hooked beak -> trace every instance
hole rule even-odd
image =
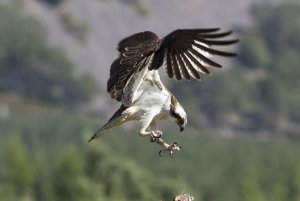
[[[180,132],[181,132],[186,128],[184,126],[180,126]]]

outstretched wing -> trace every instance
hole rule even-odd
[[[231,31],[221,33],[217,32],[220,28],[214,28],[210,29],[188,29],[176,30],[172,32],[162,39],[161,38],[160,44],[157,48],[155,52],[153,60],[149,70],[158,69],[165,63],[166,72],[169,78],[174,78],[174,76],[177,80],[194,78],[195,79],[200,79],[198,72],[205,74],[211,74],[207,68],[208,67],[216,67],[220,68],[222,66],[209,58],[211,55],[228,56],[234,56],[237,54],[222,51],[211,48],[212,45],[221,46],[226,45],[230,45],[239,41],[237,40],[218,40],[231,34]]]
[[[237,54],[222,51],[211,48],[212,45],[220,46],[233,44],[239,41],[237,40],[219,40],[231,34],[231,32],[217,32],[220,28],[213,28],[211,29],[188,29],[176,30],[172,32],[165,37],[161,39],[155,34],[149,31],[137,33],[122,40],[119,44],[118,49],[120,53],[119,58],[112,63],[110,71],[110,77],[107,84],[107,90],[111,95],[112,98],[118,101],[122,101],[124,105],[128,105],[135,100],[135,94],[143,79],[148,70],[156,70],[165,64],[167,75],[171,78],[176,78],[177,80],[194,78],[195,79],[200,79],[199,72],[206,74],[210,74],[210,73],[207,67],[220,67],[222,66],[209,58],[211,55],[228,56],[234,56]]]
[[[114,61],[111,66],[110,73],[110,77],[107,84],[107,90],[111,95],[112,98],[118,101],[122,101],[124,105],[127,105],[134,101],[134,97],[135,93],[142,81],[145,74],[148,70],[148,66],[152,57],[155,46],[159,42],[159,37],[155,34],[151,32],[147,31],[135,34],[124,39],[119,43],[118,49],[120,53],[119,58]]]

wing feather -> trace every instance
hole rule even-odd
[[[223,32],[217,32],[220,28],[212,28],[210,29],[188,29],[176,30],[172,32],[165,37],[161,39],[156,48],[152,64],[149,68],[149,70],[156,69],[160,68],[163,64],[164,59],[162,57],[164,56],[164,52],[166,52],[167,61],[165,66],[167,74],[170,78],[183,79],[181,78],[188,79],[192,77],[196,79],[200,79],[199,74],[195,72],[195,70],[202,73],[207,74],[211,74],[207,68],[208,67],[215,67],[219,68],[223,66],[211,59],[211,55],[226,56],[235,56],[236,54],[215,49],[214,49],[209,46],[216,45],[229,45],[239,42],[235,39],[222,39],[227,36],[228,36],[232,33],[231,31]]]
[[[180,69],[180,71],[182,75],[182,77],[184,77],[186,79],[190,80],[191,77],[189,73],[187,68],[186,68],[181,55],[179,50],[175,47],[173,45],[173,50],[175,54],[174,53],[174,57]]]
[[[173,49],[170,49],[170,52],[168,52],[171,59],[171,64],[173,67],[175,77],[177,80],[181,80],[182,79],[182,75],[180,69],[180,67],[179,67],[177,62],[175,56]]]
[[[208,40],[200,38],[201,39],[197,39],[201,42],[209,45],[221,45],[219,46],[226,45],[230,45],[238,42],[240,40]]]
[[[203,68],[206,63],[209,66],[216,67],[220,68],[218,67],[222,67],[221,65],[213,61],[206,57],[201,53],[200,53],[196,50],[194,48],[190,48],[188,51],[197,59],[198,58],[201,60],[198,62],[203,63]]]
[[[223,56],[227,57],[236,56],[236,53],[227,52],[214,49],[210,48],[209,48],[206,46],[200,43],[197,43],[197,42],[193,45],[196,47],[211,54],[216,55]]]
[[[127,81],[125,86],[123,87],[122,100],[123,105],[128,106],[130,106],[137,98],[137,90],[142,82],[144,77],[148,70],[148,69],[146,66],[145,68],[141,68],[141,70],[134,71],[134,72],[128,81]],[[138,65],[148,65],[145,63],[148,63],[150,58],[144,58],[142,62]]]
[[[190,75],[191,76],[195,79],[200,80],[200,77],[197,70],[198,69],[197,65],[196,67],[193,67],[192,63],[191,63],[189,58],[188,60],[187,52],[184,52],[184,46],[178,46],[177,49],[178,53],[181,52],[182,54],[182,58],[184,62],[183,68],[187,67],[187,69]]]
[[[184,78],[188,80],[192,79],[191,78],[191,76],[187,68],[186,68],[181,55],[179,54],[174,56],[177,57],[178,64],[180,67],[181,72]]]
[[[186,65],[188,69],[191,76],[195,79],[199,80],[201,79],[199,74],[198,73],[198,72],[193,66],[190,62],[186,54],[187,53],[183,53],[182,57],[184,61],[185,65],[185,67]]]
[[[216,33],[211,34],[213,33],[199,33],[198,36],[205,38],[221,38],[229,35],[233,32],[231,31],[226,31],[228,32]]]
[[[215,67],[219,68],[222,66],[211,58],[212,55],[225,56],[235,56],[236,54],[211,48],[212,45],[221,46],[230,45],[239,41],[235,39],[223,39],[232,33],[231,31],[223,32],[218,32],[220,28],[210,28],[206,29],[177,29],[161,39],[155,34],[149,31],[142,32],[134,34],[120,41],[118,48],[120,55],[112,64],[110,70],[110,77],[107,83],[107,90],[111,95],[112,98],[118,101],[122,101],[126,105],[132,103],[136,97],[136,92],[142,81],[145,74],[149,70],[156,70],[164,65],[168,77],[177,79],[177,80],[194,78],[200,81],[200,76],[198,72],[205,74],[211,74],[207,67]]]
[[[167,50],[166,53],[166,62],[167,60],[166,65],[170,67],[168,69],[167,67],[167,72],[169,77],[172,78],[173,78],[175,73],[174,74],[175,69],[174,71],[174,66],[172,65],[171,56],[169,52]]]
[[[107,90],[111,95],[112,98],[116,100],[125,102],[125,105],[133,101],[135,97],[135,92],[139,86],[146,70],[143,69],[147,67],[156,44],[159,42],[159,37],[155,34],[149,31],[144,32],[136,33],[120,41],[118,48],[120,53],[119,57],[112,64],[110,70],[110,77],[107,83]]]
[[[197,60],[196,57],[197,56],[195,56],[189,51],[186,53],[187,57],[195,69],[204,74],[210,74],[210,71],[205,67],[204,66],[204,65],[200,63],[201,62]]]

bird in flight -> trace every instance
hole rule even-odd
[[[185,79],[189,80],[192,79],[200,80],[199,73],[206,74],[210,74],[208,68],[212,67],[221,68],[222,66],[209,58],[214,55],[229,57],[237,55],[236,54],[215,49],[211,46],[221,46],[230,45],[238,42],[238,39],[223,39],[227,36],[231,34],[231,31],[225,32],[220,32],[218,28],[209,28],[207,29],[179,29],[174,31],[162,38],[158,37],[154,32],[147,31],[134,34],[120,41],[118,46],[119,56],[112,64],[110,70],[110,76],[107,83],[107,90],[110,94],[111,98],[122,103],[120,107],[112,116],[105,125],[98,130],[90,139],[89,142],[101,136],[106,130],[129,121],[139,121],[140,125],[139,130],[139,136],[149,136],[151,141],[157,143],[164,148],[158,153],[168,152],[171,156],[174,150],[179,150],[182,148],[175,142],[171,144],[167,144],[162,138],[162,132],[157,129],[157,122],[161,120],[168,120],[178,125],[182,132],[187,124],[187,115],[184,109],[173,94],[167,89],[161,81],[159,76],[158,69],[163,66],[168,77],[178,80]]]

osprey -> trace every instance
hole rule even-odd
[[[200,80],[200,76],[198,72],[205,74],[210,74],[208,67],[215,67],[219,68],[223,66],[208,58],[212,55],[227,56],[234,56],[237,54],[210,48],[214,45],[217,46],[230,45],[239,41],[235,39],[221,39],[231,34],[231,31],[225,32],[218,32],[219,28],[212,28],[210,29],[179,29],[172,32],[163,38],[159,38],[154,32],[147,31],[134,34],[120,41],[118,48],[119,56],[112,64],[110,70],[110,76],[107,83],[107,90],[110,94],[112,99],[122,102],[121,106],[112,116],[107,123],[94,134],[88,142],[101,136],[106,130],[129,121],[140,121],[139,135],[144,136],[149,136],[151,141],[159,144],[164,147],[159,153],[166,150],[171,155],[174,150],[179,150],[182,148],[175,142],[171,144],[165,143],[161,137],[163,133],[157,129],[157,122],[164,119],[175,123],[180,127],[180,131],[183,131],[187,122],[187,116],[185,111],[172,93],[168,91],[161,81],[157,70],[163,65],[169,78],[174,78],[177,80],[186,79],[188,80],[193,79]]]

